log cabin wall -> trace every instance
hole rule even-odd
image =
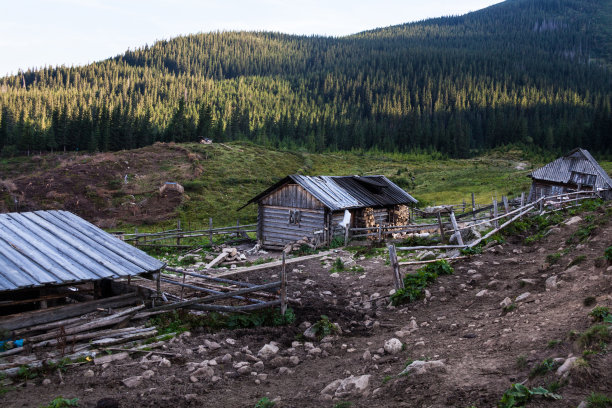
[[[279,248],[305,237],[314,238],[314,231],[326,231],[326,208],[321,202],[297,184],[286,184],[265,197],[259,202],[258,225],[258,238],[263,246],[269,248]],[[327,243],[328,235],[324,234],[322,238]]]

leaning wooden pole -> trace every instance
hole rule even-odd
[[[461,235],[461,231],[459,230],[455,215],[453,211],[451,211],[450,216],[451,221],[453,226],[455,236],[457,237],[457,242],[458,244],[463,246],[464,244],[463,239]]]
[[[394,284],[396,290],[402,289],[404,286],[400,276],[399,265],[397,257],[396,249],[394,245],[389,245],[388,248],[390,261],[392,268]]]

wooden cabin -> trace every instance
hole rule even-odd
[[[286,244],[295,242],[303,238],[316,239],[322,244],[329,244],[335,236],[343,236],[345,229],[342,222],[348,222],[349,227],[369,227],[374,223],[378,225],[386,225],[397,222],[398,214],[408,214],[407,207],[416,204],[418,201],[384,176],[313,176],[289,175],[250,200],[245,206],[251,203],[258,203],[258,218],[257,237],[263,248],[283,248]]]
[[[612,199],[612,180],[608,174],[601,167],[588,151],[580,148],[576,148],[564,156],[532,172],[528,177],[532,178],[532,184],[529,195],[529,201],[534,201],[543,196],[552,196],[570,192],[581,191],[596,191],[605,199]]]

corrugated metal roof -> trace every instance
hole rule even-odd
[[[565,184],[569,183],[572,176],[572,172],[576,172],[586,174],[596,175],[595,188],[605,190],[612,189],[612,180],[609,175],[605,172],[593,157],[587,150],[578,148],[573,150],[566,155],[532,172],[529,176],[534,179]]]
[[[298,184],[319,200],[332,211],[336,211],[353,208],[374,207],[415,203],[418,201],[384,176],[314,176],[292,175],[283,179],[250,200],[247,204],[258,201],[283,185],[292,181]]]
[[[67,211],[38,211],[34,212],[0,214],[0,291],[42,286],[49,284],[62,284],[121,277],[156,271],[162,268],[164,264],[151,256],[111,235],[79,217]]]

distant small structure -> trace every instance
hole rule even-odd
[[[175,191],[179,193],[179,194],[183,194],[184,192],[184,188],[183,186],[176,182],[167,182],[159,188],[159,194],[162,195],[171,191]]]
[[[213,140],[208,138],[204,138],[200,140],[200,144],[204,144],[208,145],[213,144]]]
[[[295,242],[304,238],[317,240],[322,244],[329,244],[335,236],[343,237],[346,227],[373,227],[377,225],[404,224],[408,222],[409,214],[408,207],[418,203],[416,199],[384,176],[315,176],[289,175],[250,200],[245,206],[251,203],[258,203],[258,218],[257,237],[263,247],[282,249],[286,244]]]
[[[550,196],[577,191],[596,191],[606,200],[612,199],[612,179],[586,149],[576,148],[568,153],[564,156],[534,171],[527,176],[533,179],[529,195],[529,201],[534,201],[543,196]]]

